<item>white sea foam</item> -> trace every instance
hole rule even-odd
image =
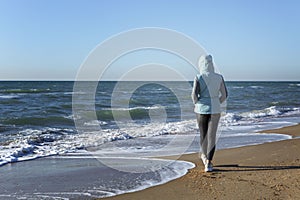
[[[238,124],[238,120],[239,122],[243,117],[237,114],[233,113],[226,113],[223,117],[221,122],[226,125],[233,125]]]
[[[0,98],[5,99],[12,99],[17,98],[20,96],[16,95],[0,95]]]
[[[125,111],[140,110],[150,110],[157,109],[161,109],[161,107],[159,106],[145,106],[147,107],[141,106],[135,106],[137,107],[123,108],[116,108],[118,107],[114,108],[104,108],[101,110],[110,110],[121,111]]]
[[[265,87],[261,86],[250,86],[250,88],[257,89],[261,89]]]
[[[84,124],[85,126],[89,126],[100,125],[107,125],[108,123],[104,121],[96,120],[92,120],[94,121],[86,122]]]
[[[281,108],[276,106],[272,106],[261,110],[254,110],[250,112],[236,113],[226,113],[222,119],[221,122],[225,125],[234,125],[249,124],[257,122],[258,119],[262,119],[268,117],[273,117],[286,116],[300,114],[300,108]]]
[[[190,162],[182,161],[176,160],[178,161],[172,161],[171,164],[170,164],[163,169],[159,171],[161,179],[162,180],[157,182],[149,181],[144,181],[141,185],[141,186],[133,190],[127,191],[123,191],[122,193],[134,192],[138,191],[143,190],[150,187],[164,184],[172,180],[179,178],[183,176],[187,173],[189,169],[191,169],[195,167],[195,164]]]
[[[80,91],[76,92],[64,92],[65,95],[75,95],[73,94],[83,95],[87,93],[85,92]]]
[[[46,128],[42,130],[27,129],[19,132],[18,136],[12,141],[6,145],[0,147],[0,165],[2,165],[13,162],[35,159],[41,157],[55,155],[63,153],[70,152],[83,148],[83,145],[78,143],[75,139],[73,141],[74,135],[70,134],[74,131],[70,129],[64,129]]]
[[[74,114],[70,115],[64,116],[64,118],[73,120],[77,119],[81,119],[82,117],[78,115],[72,115]]]
[[[75,152],[81,149],[85,149],[93,147],[97,147],[105,143],[121,140],[126,140],[139,137],[151,137],[168,134],[186,133],[195,132],[196,130],[196,125],[195,120],[188,120],[188,121],[165,123],[151,123],[142,125],[133,123],[125,128],[117,129],[104,129],[100,131],[88,132],[77,134],[72,130],[68,129],[46,128],[41,130],[33,129],[26,129],[19,132],[17,137],[6,145],[0,148],[0,165],[3,165],[7,163],[32,159],[71,152]],[[88,122],[87,125],[106,124],[106,122],[96,121],[90,124]]]
[[[298,84],[289,84],[289,86],[298,86],[299,88],[300,84],[300,83],[296,83]]]
[[[266,109],[253,111],[242,114],[247,117],[253,118],[257,118],[269,116],[277,116],[281,114],[282,112],[279,110],[278,110],[276,106],[272,106],[267,108]]]

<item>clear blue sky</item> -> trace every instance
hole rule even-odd
[[[123,31],[135,28],[148,27],[159,27],[171,29],[181,32],[193,38],[201,44],[207,51],[213,55],[220,70],[227,80],[293,80],[300,81],[300,0],[255,0],[251,1],[235,0],[216,0],[212,1],[192,0],[93,0],[0,0],[0,80],[9,79],[69,80],[74,78],[80,65],[91,50],[98,44],[109,37]]]

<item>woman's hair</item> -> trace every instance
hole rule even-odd
[[[212,72],[214,72],[214,68],[213,59],[211,55],[203,55],[199,58],[198,65],[200,72],[201,75],[206,75]]]

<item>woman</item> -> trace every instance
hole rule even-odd
[[[214,155],[216,142],[216,134],[220,117],[221,109],[219,105],[225,101],[228,95],[224,80],[222,75],[215,73],[213,61],[211,55],[205,55],[200,57],[198,65],[201,73],[196,76],[194,81],[192,95],[192,99],[195,105],[194,113],[196,113],[198,126],[200,131],[200,142],[202,151],[201,158],[203,163],[205,167],[205,172],[209,172],[213,171],[212,159]]]

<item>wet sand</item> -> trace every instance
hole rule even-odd
[[[129,190],[136,191],[137,189],[142,190],[141,186],[143,182],[157,184],[162,182],[160,173],[166,174],[173,173],[173,166],[165,167],[163,171],[155,171],[139,172],[137,166],[157,165],[157,167],[163,165],[172,164],[161,159],[157,160],[126,158],[127,159],[117,158],[102,158],[98,160],[93,156],[86,154],[75,155],[69,154],[65,155],[52,156],[28,161],[13,163],[5,165],[0,168],[0,199],[6,200],[11,199],[91,199],[98,197],[103,197],[123,193]],[[123,169],[128,171],[121,171],[107,166],[107,162],[112,166],[118,166],[122,163],[126,164]],[[191,169],[193,167],[190,163],[183,162],[175,164],[185,168],[188,163]],[[181,176],[179,173],[177,177]]]
[[[226,200],[239,199],[300,199],[300,125],[297,125],[274,130],[262,131],[265,133],[278,133],[291,135],[293,139],[250,146],[221,150],[216,152],[214,160],[214,172],[208,173],[203,172],[204,167],[200,161],[198,154],[191,154],[180,156],[181,160],[189,161],[195,163],[196,167],[188,172],[185,176],[162,185],[153,187],[140,191],[111,197],[105,199],[114,200],[157,200],[161,199],[168,200],[183,200],[218,199]],[[173,157],[167,157],[169,160]]]

